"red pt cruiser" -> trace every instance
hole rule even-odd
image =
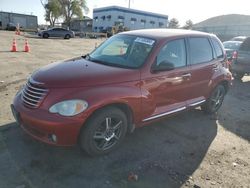
[[[131,131],[135,128],[145,125],[168,115],[199,106],[208,113],[215,113],[220,107],[231,83],[232,76],[226,67],[226,56],[220,41],[215,35],[200,32],[180,30],[160,29],[151,29],[126,32],[113,36],[89,54],[69,60],[48,65],[33,73],[22,90],[18,92],[11,107],[15,118],[24,131],[36,139],[51,144],[63,146],[69,146],[78,143],[88,153],[92,155],[99,155],[107,153],[118,147],[127,132]]]

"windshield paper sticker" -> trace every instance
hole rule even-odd
[[[145,38],[137,37],[135,40],[135,42],[143,43],[151,46],[153,45],[155,41],[154,40]]]

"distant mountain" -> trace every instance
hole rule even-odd
[[[194,27],[201,27],[218,26],[222,26],[243,25],[250,25],[250,15],[231,14],[230,14],[228,15],[223,15],[210,18],[204,21],[200,22],[196,24],[194,24]]]

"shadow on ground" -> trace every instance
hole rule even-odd
[[[231,132],[244,139],[248,141],[250,141],[250,120],[249,116],[250,106],[250,81],[243,82],[235,80],[233,83],[233,85],[225,99],[225,101],[223,105],[221,110],[222,112],[219,118],[219,123],[225,128]]]
[[[77,147],[69,148],[65,148],[49,146],[34,140],[27,135],[17,126],[2,132],[4,138],[4,142],[7,149],[10,160],[10,164],[15,166],[17,173],[13,175],[8,176],[8,168],[4,176],[0,176],[0,181],[3,187],[15,187],[22,183],[26,187],[35,187],[39,188],[48,187],[131,187],[141,187],[145,188],[150,187],[180,187],[199,166],[207,152],[210,145],[217,133],[217,126],[214,120],[199,110],[192,110],[167,119],[147,127],[136,129],[134,133],[127,136],[125,140],[119,149],[108,155],[102,157],[92,158],[88,156]],[[138,181],[128,181],[128,176],[131,172],[138,175]],[[6,163],[1,158],[0,156],[0,163]],[[0,171],[2,171],[2,164],[0,164]]]

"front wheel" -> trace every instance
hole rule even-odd
[[[219,85],[212,91],[211,95],[204,105],[203,104],[202,109],[206,112],[210,114],[217,112],[221,106],[224,99],[225,93],[226,93],[225,88],[224,86],[220,85]]]
[[[66,34],[64,38],[65,39],[70,39],[70,35],[68,34]]]
[[[44,33],[43,36],[43,38],[49,38],[49,34],[48,33]]]
[[[127,130],[127,118],[125,114],[120,109],[112,107],[108,107],[103,109],[99,111],[91,117],[83,128],[80,135],[80,140],[79,138],[81,148],[89,154],[93,156],[106,154],[117,148],[120,144],[124,138]]]

